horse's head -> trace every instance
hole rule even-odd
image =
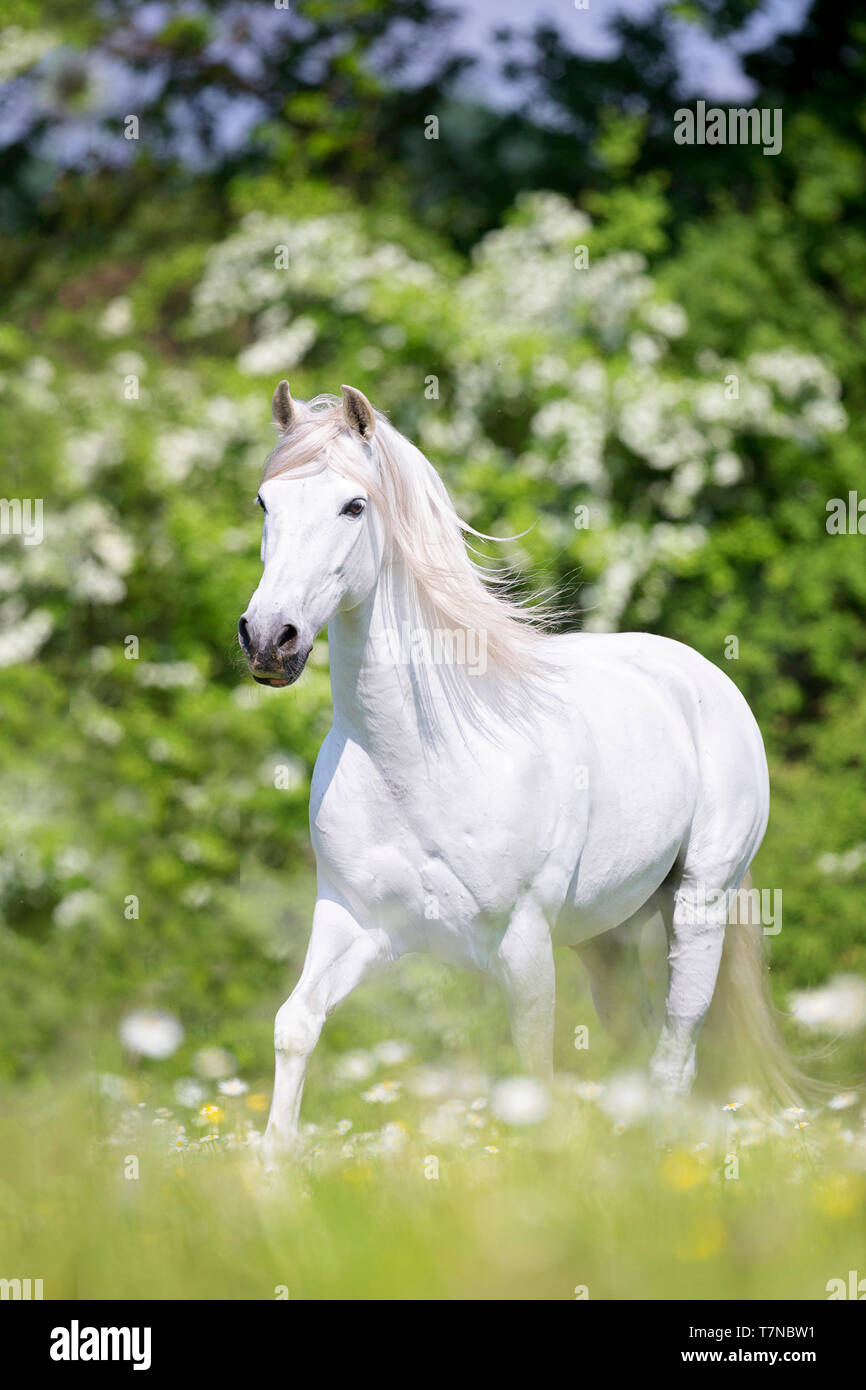
[[[374,588],[381,561],[382,537],[363,477],[372,477],[370,444],[377,420],[364,394],[344,385],[342,409],[315,412],[292,401],[287,381],[281,381],[273,397],[273,416],[282,437],[273,456],[275,466],[262,482],[257,499],[265,514],[262,543],[263,576],[238,626],[239,641],[254,678],[262,684],[285,687],[299,678],[318,633],[340,612],[358,606]],[[284,448],[290,459],[285,466],[279,462]]]

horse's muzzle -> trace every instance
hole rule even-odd
[[[301,675],[313,645],[305,640],[293,624],[284,624],[275,635],[262,641],[257,633],[251,628],[246,616],[242,616],[238,625],[238,641],[247,659],[251,674],[258,683],[276,687],[292,685]]]
[[[258,658],[249,661],[249,668],[253,677],[258,683],[275,687],[285,687],[295,683],[302,673],[312,648],[309,647],[302,651],[296,651],[286,658],[276,658],[263,662]]]

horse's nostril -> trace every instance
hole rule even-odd
[[[296,640],[298,635],[297,630],[294,626],[289,624],[283,627],[278,636],[276,645],[278,649],[292,646]]]
[[[247,621],[245,617],[241,617],[238,624],[238,633],[240,644],[246,654],[250,655],[252,651],[252,644],[249,632]]]

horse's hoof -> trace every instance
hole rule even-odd
[[[299,1152],[299,1136],[275,1137],[266,1134],[259,1149],[263,1169],[266,1175],[272,1175],[280,1172],[291,1166],[297,1161]]]

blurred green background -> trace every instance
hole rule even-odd
[[[866,538],[827,532],[827,501],[866,491],[866,99],[863,10],[827,0],[787,7],[718,0],[616,9],[603,52],[584,44],[585,11],[524,7],[509,27],[484,5],[444,7],[421,0],[301,0],[291,11],[257,4],[8,2],[0,35],[0,282],[0,433],[4,497],[43,499],[44,541],[0,535],[0,974],[0,1067],[8,1083],[47,1084],[60,1068],[123,1066],[117,1024],[133,1008],[167,1009],[183,1022],[185,1042],[162,1066],[168,1079],[185,1075],[196,1048],[228,1048],[243,1074],[267,1087],[273,1014],[301,966],[314,888],[306,821],[310,771],[330,717],[325,638],[300,684],[284,694],[251,685],[236,651],[235,627],[259,576],[258,472],[271,445],[270,392],[283,374],[301,399],[351,381],[426,452],[444,476],[464,517],[483,532],[528,535],[505,548],[528,591],[559,586],[583,627],[651,630],[688,642],[726,670],[751,702],[768,743],[774,808],[755,879],[784,893],[784,927],[771,941],[776,998],[840,972],[866,973],[863,897],[866,886]],[[503,1006],[485,983],[408,965],[398,977],[359,993],[324,1030],[323,1056],[399,1034],[427,1059],[460,1052],[499,1072],[511,1063]],[[674,111],[697,101],[783,111],[783,149],[674,144]],[[588,1014],[577,962],[568,958],[558,1064],[580,1068],[570,1033]]]
[[[234,625],[258,579],[259,518],[251,503],[270,440],[269,395],[283,373],[301,398],[351,380],[431,456],[474,526],[505,535],[535,528],[507,552],[531,589],[560,584],[584,626],[658,631],[689,643],[726,669],[751,701],[769,746],[775,803],[758,878],[784,893],[784,928],[771,944],[778,983],[809,986],[835,970],[865,970],[866,819],[865,539],[826,532],[826,501],[863,488],[866,306],[866,182],[863,23],[854,6],[812,4],[799,29],[744,61],[756,106],[783,109],[783,151],[773,158],[756,146],[675,146],[672,134],[683,32],[736,37],[757,7],[739,2],[664,7],[622,24],[618,57],[579,57],[581,11],[562,29],[498,36],[484,59],[506,70],[488,106],[467,97],[466,66],[439,10],[425,3],[304,4],[295,14],[253,6],[46,6],[11,4],[0,42],[4,96],[0,260],[5,303],[0,352],[4,495],[44,499],[44,543],[0,538],[0,640],[3,764],[0,950],[7,997],[0,1021],[0,1065],[15,1076],[134,1003],[176,1009],[192,1035],[265,1060],[273,1005],[298,965],[307,933],[311,860],[305,821],[309,774],[329,717],[326,644],[299,687],[278,696],[251,686],[235,654]]]

